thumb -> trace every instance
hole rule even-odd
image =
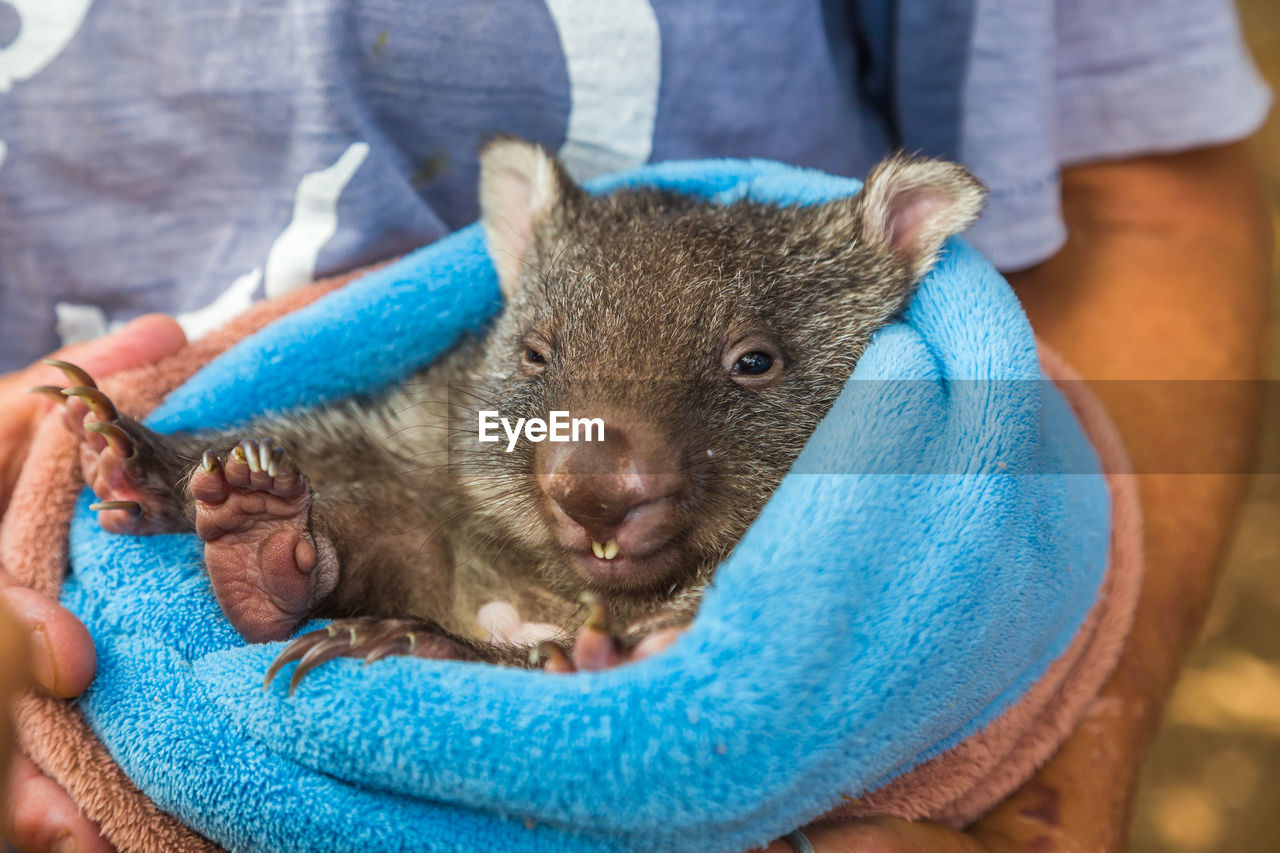
[[[106,376],[118,371],[153,363],[176,352],[187,343],[184,331],[173,318],[160,314],[150,314],[137,318],[110,335],[66,347],[55,353],[50,357],[75,363],[96,377]]]

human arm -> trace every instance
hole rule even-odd
[[[829,824],[804,830],[820,853],[852,851],[1117,850],[1126,846],[1131,805],[1141,761],[1183,659],[1204,616],[1248,479],[1237,472],[1249,469],[1257,434],[1259,383],[1263,355],[1271,223],[1246,144],[1233,144],[1179,153],[1073,167],[1064,171],[1063,202],[1069,237],[1066,246],[1046,262],[1009,277],[1038,335],[1089,380],[1152,380],[1147,382],[1095,382],[1091,388],[1105,403],[1134,460],[1145,518],[1146,575],[1133,629],[1113,675],[1070,740],[1034,778],[965,833],[895,820]],[[1194,380],[1216,380],[1182,385],[1164,380]],[[784,841],[768,849],[789,851]]]

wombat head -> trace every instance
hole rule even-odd
[[[554,156],[534,144],[502,137],[483,149],[480,193],[484,231],[506,303],[479,356],[474,407],[495,410],[512,423],[558,410],[604,422],[603,440],[560,443],[474,444],[459,458],[460,476],[491,531],[537,555],[544,580],[564,590],[592,587],[613,594],[652,595],[713,570],[741,538],[835,399],[875,331],[900,311],[948,238],[968,226],[980,211],[986,191],[962,166],[936,161],[893,158],[876,167],[858,196],[807,207],[740,201],[725,206],[655,189],[625,189],[598,197],[579,188]]]

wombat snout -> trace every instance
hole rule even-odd
[[[599,584],[631,586],[653,581],[665,561],[654,559],[680,532],[680,503],[689,486],[677,445],[656,429],[634,417],[604,415],[604,440],[540,444],[535,454],[535,470],[540,487],[546,495],[552,529],[560,544],[575,557],[578,568]]]

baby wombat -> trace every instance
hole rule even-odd
[[[860,195],[804,208],[741,200],[725,206],[657,189],[622,189],[600,197],[581,190],[544,148],[502,137],[482,150],[480,189],[483,226],[506,305],[482,338],[467,342],[398,387],[374,397],[263,418],[233,432],[160,435],[123,416],[81,370],[60,364],[76,387],[39,389],[67,401],[69,421],[82,436],[82,467],[105,529],[136,534],[193,530],[201,537],[212,588],[227,619],[250,642],[283,640],[309,617],[334,617],[331,627],[295,640],[272,668],[300,659],[293,681],[332,656],[419,655],[526,665],[540,656],[556,670],[603,667],[628,658],[645,636],[669,636],[692,619],[704,587],[759,512],[844,384],[873,334],[902,308],[948,238],[975,220],[985,193],[978,181],[954,163],[893,158],[875,168]],[[481,431],[481,420],[547,419],[555,411],[595,422],[573,442],[509,440],[501,428]]]

